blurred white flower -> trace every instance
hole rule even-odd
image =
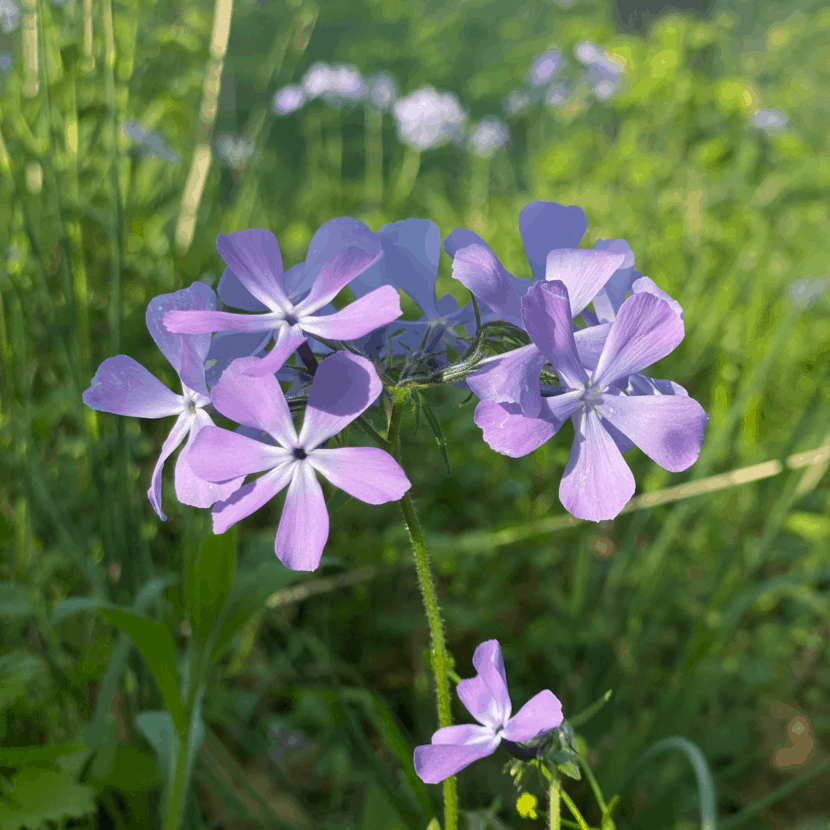
[[[485,158],[490,158],[509,141],[509,131],[507,125],[499,118],[492,116],[488,116],[476,123],[472,129],[469,140],[469,147],[475,154]]]
[[[159,157],[171,164],[179,163],[179,155],[169,149],[160,134],[146,129],[138,121],[130,121],[122,124],[122,133],[137,145],[141,155]]]
[[[582,41],[575,47],[575,55],[580,62],[586,65],[592,65],[597,59],[602,57],[602,53],[598,49],[595,44],[588,41]]]
[[[792,281],[789,286],[790,298],[795,305],[800,308],[806,308],[814,304],[824,292],[827,286],[826,280],[822,278],[817,278],[810,276],[809,276]]]
[[[321,93],[330,103],[337,105],[344,103],[360,101],[364,98],[368,91],[360,72],[352,65],[337,65],[329,68],[329,87]]]
[[[12,32],[17,28],[19,17],[19,10],[14,0],[0,0],[0,28],[7,32]]]
[[[755,113],[752,120],[752,124],[755,128],[774,131],[779,131],[784,129],[788,122],[788,117],[782,110],[773,110],[761,109]]]
[[[563,66],[563,61],[562,54],[556,50],[550,50],[536,57],[527,77],[527,83],[532,86],[540,86],[550,81],[555,73]]]
[[[448,140],[458,142],[462,138],[467,117],[456,96],[451,93],[439,93],[432,87],[428,86],[416,91],[395,103],[393,111],[401,141],[410,145],[421,151],[445,144]]]
[[[383,111],[387,111],[397,98],[397,86],[393,78],[387,74],[381,72],[369,78],[367,82],[370,90],[369,99],[377,108]]]
[[[532,101],[531,95],[525,90],[514,90],[506,98],[503,105],[505,113],[512,116],[518,115],[525,111],[530,105]]]
[[[240,137],[238,138],[228,134],[223,134],[218,137],[216,141],[217,151],[221,159],[231,168],[238,169],[244,166],[247,160],[253,152],[253,145],[245,139]]]
[[[328,91],[331,87],[333,82],[331,69],[328,65],[322,62],[316,62],[306,73],[302,80],[302,86],[305,93],[309,99],[313,99]]]
[[[304,91],[300,86],[294,85],[287,85],[276,92],[272,104],[272,110],[275,114],[282,115],[289,115],[301,108],[305,102],[306,98]]]

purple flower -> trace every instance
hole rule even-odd
[[[477,155],[484,158],[492,158],[499,149],[506,145],[509,140],[509,131],[507,125],[499,118],[488,116],[478,122],[472,129],[469,140],[469,148]]]
[[[528,74],[527,79],[528,84],[532,86],[540,86],[550,82],[555,73],[563,66],[563,56],[558,50],[550,50],[539,55],[535,60]]]
[[[588,225],[581,208],[544,202],[532,202],[521,211],[519,219],[520,230],[534,281],[563,280],[569,288],[574,316],[579,316],[624,262],[624,254],[612,251],[576,249]],[[445,241],[445,248],[453,258],[453,275],[501,319],[523,329],[521,300],[533,283],[509,274],[483,239],[467,229],[455,229]],[[532,344],[482,361],[480,370],[467,378],[468,385],[481,399],[519,404],[524,414],[534,418],[539,414],[542,401],[538,381],[545,359],[538,349]],[[577,348],[587,361],[592,353],[598,355],[610,327],[597,325],[576,332]]]
[[[17,28],[19,17],[19,9],[14,0],[0,0],[0,27],[6,32],[12,32]]]
[[[448,141],[458,141],[463,134],[467,116],[454,93],[438,93],[432,86],[426,86],[399,100],[394,104],[393,113],[397,123],[398,135],[401,141],[412,146],[419,151],[423,151],[440,146]]]
[[[614,383],[634,374],[670,353],[684,337],[683,321],[665,300],[646,291],[630,296],[622,305],[612,323],[594,370],[589,375],[579,355],[574,337],[569,290],[563,280],[534,284],[521,302],[524,326],[536,347],[555,370],[561,382],[561,393],[543,399],[539,417],[526,417],[518,405],[483,401],[476,408],[475,422],[483,431],[485,440],[495,451],[517,458],[537,449],[557,432],[569,416],[573,421],[576,435],[559,489],[560,502],[575,517],[596,521],[614,518],[635,492],[635,481],[621,454],[634,443],[661,467],[675,473],[687,469],[698,458],[708,417],[696,400],[680,395],[625,396]]]
[[[278,90],[273,99],[272,106],[272,111],[276,114],[285,116],[291,114],[301,108],[305,102],[306,97],[302,87],[295,85],[288,85]]]
[[[261,442],[245,435],[216,427],[203,430],[191,453],[190,462],[196,474],[208,481],[220,482],[252,473],[265,472],[263,476],[241,487],[231,498],[216,505],[213,510],[213,529],[218,535],[265,504],[285,487],[289,487],[275,540],[275,555],[291,570],[313,570],[318,567],[329,529],[328,512],[315,470],[350,495],[369,504],[381,504],[401,498],[411,485],[403,470],[388,452],[372,447],[321,449],[322,445],[364,412],[379,396],[383,387],[372,364],[365,358],[341,351],[320,362],[310,389],[304,424],[297,435],[285,397],[275,376],[250,373],[262,359],[241,357],[230,366],[212,390],[213,402],[219,412],[243,426],[266,433],[276,441],[276,445]],[[293,347],[283,344],[276,349],[283,360]]]
[[[266,313],[251,315],[214,311],[170,312],[163,321],[168,330],[181,333],[231,332],[268,334],[276,339],[276,347],[249,370],[270,375],[285,361],[281,346],[290,344],[289,354],[305,341],[306,333],[336,340],[349,340],[360,337],[401,315],[399,294],[390,286],[383,286],[341,310],[329,315],[316,315],[352,280],[382,257],[380,245],[371,238],[361,240],[362,247],[351,245],[338,251],[320,267],[307,294],[301,300],[297,297],[305,288],[306,269],[295,269],[284,275],[280,250],[275,235],[267,230],[252,229],[217,237],[217,248],[231,271],[223,293],[222,282],[219,288],[222,300],[233,307]]]
[[[368,85],[370,88],[369,99],[369,103],[382,111],[387,111],[397,98],[397,85],[393,78],[386,73],[380,72],[368,79]]]
[[[189,288],[156,297],[149,303],[146,314],[146,324],[156,344],[176,371],[182,384],[182,396],[172,392],[131,357],[124,355],[109,358],[100,365],[82,399],[86,405],[95,410],[136,417],[155,418],[177,415],[177,420],[164,443],[154,470],[148,496],[153,508],[163,521],[167,518],[161,508],[161,473],[165,461],[187,436],[187,444],[177,459],[174,476],[176,495],[181,503],[198,507],[209,507],[219,500],[227,499],[242,483],[243,477],[222,479],[222,483],[210,483],[196,476],[189,465],[189,457],[195,438],[205,426],[213,425],[213,421],[203,408],[212,401],[205,382],[204,364],[211,338],[207,334],[184,336],[169,333],[162,327],[162,317],[172,309],[215,309],[216,298],[212,289],[200,282],[194,282]]]
[[[416,772],[425,783],[437,783],[455,774],[476,760],[491,755],[503,740],[519,743],[525,743],[559,726],[563,720],[561,702],[549,689],[540,692],[524,705],[515,716],[511,717],[512,706],[508,691],[501,649],[497,640],[489,640],[479,645],[474,653],[473,664],[478,674],[474,678],[462,680],[457,686],[458,695],[467,710],[482,725],[458,725],[441,728],[432,736],[430,745],[418,746],[414,751],[414,764]]]

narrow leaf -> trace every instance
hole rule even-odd
[[[237,528],[235,524],[228,532],[218,535],[210,534],[206,536],[188,570],[187,598],[188,616],[193,635],[200,644],[206,642],[211,630],[219,618],[233,583],[237,554]]]
[[[448,456],[446,444],[440,424],[437,418],[431,408],[420,393],[414,393],[421,398],[421,403],[427,422],[432,430],[440,449],[442,457],[447,470],[447,474],[451,476],[451,469]]]

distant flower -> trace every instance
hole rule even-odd
[[[309,99],[313,99],[322,95],[329,90],[333,82],[331,69],[328,65],[322,62],[316,62],[304,75],[302,81],[302,86],[304,91]]]
[[[800,308],[806,308],[812,305],[824,292],[828,282],[822,278],[814,278],[812,275],[792,281],[789,286],[790,298],[795,305]]]
[[[588,41],[581,41],[575,48],[575,54],[578,60],[585,65],[590,65],[602,57],[602,53],[595,44]]]
[[[4,51],[0,51],[0,73],[5,74],[9,72],[12,66],[13,60],[13,56],[11,52]]]
[[[235,137],[229,134],[223,134],[218,137],[216,141],[217,152],[225,164],[231,168],[238,169],[244,167],[247,160],[252,154],[254,149],[252,143],[245,139],[240,137]]]
[[[361,101],[366,96],[368,89],[360,73],[354,66],[346,65],[337,65],[330,68],[329,79],[329,87],[321,94],[331,103],[337,105],[344,103]]]
[[[0,0],[0,27],[7,32],[13,32],[17,27],[19,19],[19,10],[14,0]]]
[[[475,677],[462,680],[457,684],[457,693],[464,706],[480,725],[456,725],[441,728],[433,734],[430,745],[417,746],[414,751],[414,764],[417,775],[426,783],[438,783],[455,774],[475,761],[493,754],[502,740],[518,743],[526,743],[560,725],[563,719],[561,701],[547,688],[533,697],[511,718],[512,704],[508,690],[502,653],[498,640],[490,640],[478,645],[473,657],[473,664],[477,672]]]
[[[535,59],[527,77],[527,83],[532,86],[540,86],[548,83],[564,63],[562,55],[559,51],[551,50],[540,55]]]
[[[788,117],[782,110],[762,109],[755,113],[752,120],[752,124],[755,128],[767,130],[776,132],[784,129],[788,122]]]
[[[189,288],[156,297],[147,305],[146,320],[148,330],[159,348],[178,374],[182,385],[182,395],[175,394],[130,356],[122,355],[106,359],[98,368],[89,388],[82,395],[83,402],[93,410],[144,418],[178,417],[165,442],[154,470],[148,496],[155,511],[163,521],[167,518],[161,508],[161,476],[164,462],[187,437],[187,443],[177,459],[174,479],[177,499],[184,504],[199,507],[209,507],[219,500],[228,498],[241,484],[244,477],[229,476],[223,483],[210,483],[195,476],[187,461],[194,440],[202,428],[214,423],[203,408],[212,401],[205,382],[205,361],[210,343],[210,334],[194,335],[173,334],[164,329],[162,322],[165,313],[173,309],[216,309],[216,296],[211,288],[196,281]]]
[[[311,571],[318,567],[330,529],[325,500],[316,472],[350,495],[369,504],[381,504],[401,498],[411,485],[402,469],[391,455],[378,447],[344,447],[324,450],[322,446],[364,412],[379,397],[383,386],[373,366],[366,358],[343,351],[325,358],[318,367],[310,389],[302,430],[297,434],[283,393],[274,375],[250,374],[248,370],[263,362],[257,358],[243,358],[234,362],[212,390],[213,404],[225,416],[243,425],[267,433],[277,444],[264,443],[243,434],[216,427],[204,431],[189,458],[195,472],[207,481],[225,482],[230,478],[261,472],[266,474],[240,488],[232,497],[213,508],[213,529],[218,535],[263,506],[282,490],[288,488],[275,540],[275,554],[289,569]]]
[[[470,149],[477,155],[486,158],[490,158],[509,141],[509,131],[507,125],[499,118],[489,116],[480,121],[472,128],[469,140]]]
[[[525,90],[513,90],[506,98],[503,105],[505,113],[511,116],[519,115],[527,109],[532,103],[532,96]]]
[[[290,731],[286,730],[281,727],[277,727],[269,731],[269,736],[275,741],[276,745],[270,750],[269,755],[273,761],[279,762],[283,756],[287,751],[296,752],[303,748],[306,744],[304,734],[300,731]]]
[[[546,93],[545,98],[545,104],[549,106],[560,106],[566,103],[569,98],[571,93],[564,86],[551,87]]]
[[[306,97],[302,87],[295,85],[288,85],[277,91],[274,97],[272,105],[272,111],[279,115],[288,115],[293,113],[302,107],[305,102]]]
[[[369,95],[369,100],[378,108],[383,111],[387,111],[397,99],[397,85],[392,77],[385,73],[379,73],[366,80],[370,90]]]
[[[451,141],[459,141],[463,133],[467,117],[456,96],[448,92],[439,94],[432,86],[427,86],[396,102],[393,109],[400,139],[421,151],[434,148]]]
[[[160,134],[148,130],[136,121],[129,121],[122,124],[122,132],[136,144],[141,155],[158,157],[172,164],[178,163],[180,159],[179,155],[169,149]]]

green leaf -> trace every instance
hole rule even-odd
[[[186,720],[176,673],[176,649],[174,640],[169,631],[160,624],[145,617],[120,609],[104,608],[99,610],[100,615],[127,634],[141,653],[156,680],[168,711],[178,732],[182,735],[186,728]]]
[[[15,775],[11,787],[4,792],[0,802],[0,826],[5,830],[39,830],[46,827],[49,821],[63,826],[68,819],[80,819],[96,812],[97,808],[94,797],[94,791],[91,787],[77,783],[72,775],[64,771],[34,766],[26,766]]]
[[[24,617],[29,615],[32,611],[32,606],[26,594],[25,586],[19,584],[4,581],[0,583],[0,616],[7,617]]]
[[[441,830],[441,826],[440,823],[436,817],[433,817],[430,821],[425,830]]]
[[[50,763],[63,756],[77,752],[86,748],[84,744],[56,745],[0,748],[0,767],[19,768],[31,763],[42,762]]]
[[[325,505],[329,514],[332,514],[342,507],[351,497],[349,494],[342,490],[336,489]]]
[[[156,763],[151,755],[133,744],[116,744],[111,747],[112,751],[106,754],[106,746],[99,754],[95,762],[101,761],[90,773],[88,783],[100,792],[106,787],[111,787],[125,793],[137,793],[146,791],[160,782]]]
[[[575,729],[583,725],[597,714],[607,703],[613,694],[613,690],[609,690],[596,701],[588,707],[567,721],[571,728]]]
[[[236,524],[222,535],[211,534],[206,537],[188,570],[187,583],[187,601],[188,617],[193,635],[200,644],[206,642],[213,628],[220,616],[233,583],[236,568],[237,534]]]
[[[440,449],[443,460],[447,470],[447,474],[451,476],[451,471],[446,444],[440,424],[437,418],[429,405],[420,393],[416,392],[414,394],[421,398],[421,403],[427,422],[432,430]]]

